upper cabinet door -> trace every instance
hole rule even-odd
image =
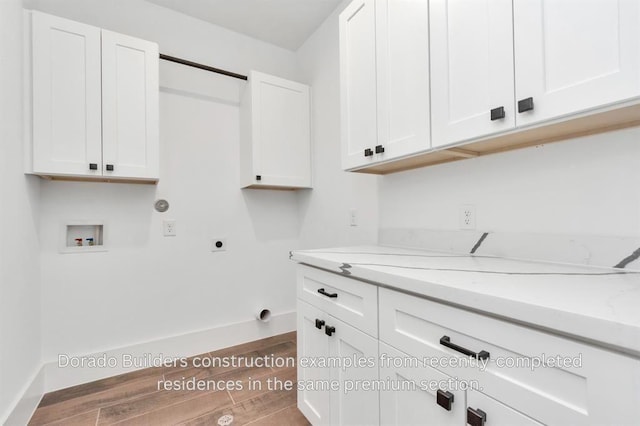
[[[430,0],[431,52],[432,145],[436,147],[510,129],[515,126],[514,99],[512,0]]]
[[[528,124],[604,105],[640,95],[640,3],[636,0],[519,0],[514,3],[516,100],[523,100],[522,109],[528,110],[517,115],[517,125]]]
[[[377,153],[374,147],[374,159],[378,161],[399,157],[430,148],[429,77],[429,13],[427,0],[376,0],[376,28],[378,83],[378,143],[385,151]]]
[[[340,35],[340,80],[341,102],[341,133],[343,156],[343,168],[347,169],[367,164],[373,162],[375,146],[378,145],[377,134],[376,45],[375,0],[354,0],[340,15],[339,19]],[[366,149],[371,150],[371,155],[365,153]]]
[[[158,81],[159,57],[157,44],[102,29],[102,94],[103,134],[103,173],[104,177],[157,178],[159,173],[159,126],[158,109],[159,85]]]
[[[260,182],[266,185],[299,188],[311,187],[310,126],[310,95],[309,86],[281,78],[254,71],[252,71],[250,77],[251,90],[253,95],[252,113],[254,174],[262,176]]]
[[[101,120],[100,29],[90,26],[34,11],[32,15],[32,62],[33,84],[33,172],[48,174],[87,175],[101,175]]]

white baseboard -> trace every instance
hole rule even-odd
[[[44,368],[42,365],[33,375],[23,391],[21,396],[17,399],[6,419],[3,419],[0,423],[6,426],[22,426],[26,425],[37,407],[45,392],[45,377]]]
[[[130,346],[91,354],[83,356],[96,359],[103,357],[117,361],[117,365],[113,367],[99,368],[74,368],[70,366],[60,367],[57,360],[45,364],[45,393],[133,371],[140,368],[126,368],[122,363],[123,355],[130,355],[137,358],[161,356],[166,357],[188,357],[292,331],[296,329],[296,315],[294,311],[272,315],[270,321],[266,323],[254,319],[248,321],[221,326],[210,329],[174,336]]]
[[[103,357],[121,360],[124,354],[142,358],[146,356],[188,357],[264,338],[296,330],[296,312],[292,311],[273,315],[268,323],[252,320],[174,336],[148,342],[82,356],[97,359]],[[16,402],[13,409],[2,424],[6,426],[25,426],[45,393],[133,371],[141,368],[125,368],[121,362],[111,368],[86,368],[60,367],[57,360],[44,364],[34,375],[22,395]]]

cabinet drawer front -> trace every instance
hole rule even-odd
[[[588,403],[591,397],[588,392],[587,378],[594,365],[588,365],[592,348],[541,332],[421,298],[385,289],[380,289],[380,339],[454,377],[467,380],[477,380],[483,392],[511,406],[534,418],[540,418],[544,423],[571,424],[584,421],[588,413]],[[533,370],[527,363],[537,362],[546,357],[551,358],[560,356],[577,365],[581,363],[582,368],[569,365],[565,367],[540,367]],[[452,363],[471,360],[470,353],[488,357],[483,361],[472,360],[475,364],[464,367]],[[521,363],[517,367],[510,363]]]
[[[375,337],[378,335],[377,324],[377,286],[366,283],[302,265],[298,266],[297,290],[298,298],[363,331]]]

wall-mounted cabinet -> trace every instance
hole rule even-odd
[[[242,98],[241,107],[241,143],[240,147],[241,183],[242,188],[288,189],[311,188],[310,104],[310,86],[251,70],[248,83]]]
[[[35,11],[25,13],[26,41],[25,68],[28,74],[26,88],[27,124],[26,172],[53,178],[69,179],[122,180],[156,182],[159,176],[158,93],[158,48],[157,44]]]
[[[476,138],[598,107],[640,95],[640,34],[637,2],[613,2],[605,0],[589,2],[578,7],[571,1],[550,1],[538,0],[513,2],[509,0],[481,1],[468,3],[452,0],[432,0],[430,4],[431,28],[432,127],[434,147]]]
[[[429,29],[427,1],[354,0],[339,16],[340,40],[340,77],[341,99],[341,135],[343,143],[342,163],[344,169],[354,169],[405,156],[430,147],[429,120]]]
[[[385,109],[386,100],[378,82],[374,93],[370,81],[364,88],[358,78],[364,69],[369,70],[364,81],[389,79],[385,55],[394,52],[394,34],[376,17],[383,14],[385,1],[354,0],[340,17],[342,97],[342,141],[345,154],[344,169],[381,174],[497,152],[640,124],[640,4],[632,0],[611,1],[595,0],[578,5],[572,0],[479,1],[429,0],[429,20],[420,27],[423,31],[430,30],[430,94],[422,98],[430,100],[431,146],[413,146],[397,156],[376,155],[375,149],[368,160],[355,161],[357,152],[367,145],[380,146],[380,123],[393,123],[384,115],[394,110],[393,102]],[[428,74],[419,66],[406,64],[391,81],[404,80],[419,93],[423,90],[414,79]],[[396,57],[417,60],[426,51],[406,40]],[[423,2],[390,2],[388,10],[417,7]],[[414,103],[405,102],[399,110],[413,115],[417,108]],[[379,105],[376,115],[359,107],[373,102]],[[373,51],[378,59],[375,68],[371,67]],[[369,45],[375,32],[376,49]],[[389,48],[380,40],[387,34]],[[378,128],[376,143],[371,132]],[[362,43],[362,50],[356,50],[357,43]]]

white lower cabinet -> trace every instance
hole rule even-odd
[[[298,408],[313,425],[373,425],[379,423],[378,406],[378,393],[362,388],[377,381],[378,373],[376,362],[378,355],[378,341],[372,337],[305,302],[298,300]],[[346,362],[355,362],[347,366]],[[354,364],[362,362],[362,366]]]
[[[304,383],[323,380],[336,383],[336,388],[327,390],[299,390],[298,407],[312,424],[445,425],[499,426],[528,425],[637,425],[636,405],[640,399],[640,358],[501,319],[328,272],[300,265],[298,273],[298,379]],[[376,359],[374,368],[347,368],[302,365],[302,360],[342,360],[362,357]],[[354,318],[367,318],[367,333],[343,321],[355,313]],[[375,300],[378,310],[367,309]],[[324,298],[312,298],[314,291]],[[372,384],[367,388],[362,387],[363,383]]]
[[[380,346],[380,381],[387,384],[387,388],[380,391],[380,419],[382,425],[421,425],[428,424],[448,426],[464,424],[465,403],[465,392],[454,389],[450,386],[452,379],[441,372],[425,365],[416,358],[412,358],[381,341]]]

